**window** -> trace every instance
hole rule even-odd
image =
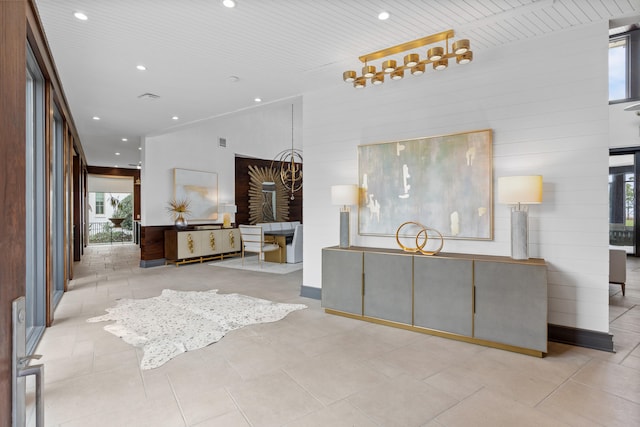
[[[619,37],[614,39],[610,39],[609,46],[609,101],[621,100],[629,98],[628,83],[628,37]]]
[[[610,28],[609,47],[609,102],[612,104],[640,100],[640,29],[637,29],[639,24],[611,29]]]
[[[95,193],[96,197],[95,203],[96,207],[96,212],[95,210],[96,215],[104,215],[104,193]]]
[[[45,81],[31,48],[28,45],[27,54],[26,81],[26,152],[25,158],[26,180],[26,233],[25,237],[26,249],[25,257],[26,261],[26,286],[25,293],[26,301],[27,353],[31,355],[44,331],[46,319],[46,281],[47,273],[46,250],[46,186],[45,173],[46,169],[45,154]]]

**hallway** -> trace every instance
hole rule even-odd
[[[284,275],[241,271],[202,264],[139,269],[139,248],[134,245],[89,246],[82,261],[74,266],[75,277],[55,312],[54,325],[47,329],[36,351],[45,365],[45,424],[52,427],[151,426],[155,427],[256,426],[576,426],[595,425],[618,426],[640,425],[640,262],[630,258],[626,296],[622,298],[619,286],[610,285],[610,319],[616,354],[549,342],[549,354],[542,359],[324,314],[319,301],[299,297],[302,271]],[[295,312],[278,322],[247,327],[229,333],[220,342],[199,350],[185,353],[154,370],[139,370],[141,352],[103,329],[106,323],[86,323],[87,318],[100,315],[120,298],[149,298],[168,288],[178,290],[202,290],[219,289],[220,293],[239,293],[280,302],[307,304],[308,309]],[[30,424],[34,423],[33,384],[29,382]]]

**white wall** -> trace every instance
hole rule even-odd
[[[141,224],[144,226],[172,224],[172,219],[166,209],[168,201],[173,198],[173,169],[178,168],[218,173],[218,198],[221,203],[228,202],[235,203],[235,154],[264,159],[272,159],[281,151],[292,147],[292,105],[294,105],[294,148],[302,148],[302,118],[301,97],[266,105],[192,124],[161,135],[148,137],[143,142],[143,168],[141,172]],[[218,144],[219,137],[226,138],[227,148],[221,148]]]
[[[530,208],[530,256],[546,258],[548,266],[549,300],[549,323],[608,332],[608,205],[607,190],[608,158],[608,88],[607,84],[608,22],[603,22],[540,38],[476,53],[474,62],[463,66],[452,63],[448,70],[438,73],[431,71],[419,77],[408,76],[402,81],[388,81],[382,86],[356,90],[346,84],[303,96],[305,165],[304,200],[304,286],[321,287],[321,248],[338,244],[339,208],[330,204],[330,187],[334,184],[357,183],[357,145],[490,128],[494,130],[494,190],[499,176],[541,174],[544,179],[544,203]],[[444,251],[502,255],[509,256],[509,207],[494,204],[494,242],[446,240]],[[396,248],[395,238],[356,235],[356,214],[352,213],[352,245]]]
[[[635,147],[640,146],[640,118],[636,111],[624,111],[624,108],[637,104],[637,101],[613,104],[609,105],[610,135],[609,139],[611,148],[630,147]]]

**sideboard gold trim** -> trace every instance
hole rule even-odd
[[[416,326],[390,321],[367,316],[354,314],[332,309],[325,308],[325,313],[368,322],[397,328],[426,334],[455,340],[484,346],[523,354],[535,357],[543,358],[545,353],[535,350],[495,342],[448,332]]]

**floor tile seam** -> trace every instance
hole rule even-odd
[[[186,427],[189,425],[186,419],[186,417],[183,408],[177,395],[177,393],[172,382],[170,377],[169,376],[165,374],[168,383],[175,402],[178,408],[181,418],[182,418],[184,427]],[[145,397],[146,395],[146,387],[145,389]]]
[[[625,310],[614,318],[609,321],[609,325],[612,325],[615,321],[619,319],[623,316],[629,312],[630,308],[626,308]],[[611,310],[608,311],[611,312]],[[609,305],[611,305],[610,303]]]
[[[429,420],[426,420],[427,423],[430,423],[434,421],[444,426],[445,424],[439,420],[440,417],[455,408],[463,404],[466,400],[480,391],[485,388],[484,384],[481,388],[470,395],[461,400],[458,399],[436,388],[440,392],[452,398],[456,402],[451,405],[440,411],[436,414],[432,416]]]
[[[46,386],[57,385],[61,383],[69,382],[73,382],[75,380],[79,380],[84,377],[88,377],[98,375],[106,374],[121,368],[115,367],[109,369],[102,370],[96,371],[94,370],[95,366],[95,352],[93,356],[92,355],[91,367],[90,371],[80,374],[76,373],[74,376],[70,377],[61,378],[54,381],[50,381],[46,380],[46,362],[44,362],[45,366],[45,380],[44,385],[46,391]],[[65,360],[63,359],[53,359],[56,360]],[[144,387],[144,381],[143,383],[143,389]],[[146,390],[145,393],[146,396]]]
[[[229,386],[225,386],[223,387],[225,391],[225,392],[229,398],[230,398],[237,410],[241,415],[248,425],[253,427],[254,425],[250,420],[246,413],[245,412],[241,407],[233,394],[229,389]]]
[[[570,376],[564,379],[561,383],[557,385],[548,393],[534,405],[531,407],[535,409],[540,409],[541,405],[550,399],[554,395],[558,393],[562,387],[563,387],[567,384],[572,381],[572,377],[578,373],[584,366],[588,365],[591,360],[583,365],[578,367]]]
[[[610,328],[609,333],[613,329],[617,330],[621,332],[640,335],[640,329],[638,329],[637,325],[634,324],[630,322],[626,322],[623,324],[610,324]],[[613,334],[614,336],[614,340],[615,338],[615,334]],[[628,325],[630,326],[625,326]]]
[[[292,381],[302,389],[318,403],[320,404],[322,408],[326,408],[327,406],[313,393],[302,384],[293,377],[293,375],[288,372],[286,368],[280,368],[279,371],[280,371],[285,375]],[[316,411],[311,411],[304,415],[304,416],[308,415]]]
[[[594,391],[604,393],[609,396],[621,399],[636,406],[640,409],[640,402],[636,402],[623,395],[613,393],[605,389],[597,387],[593,385],[585,383],[571,377],[568,381],[570,381],[574,383],[587,388]],[[616,388],[616,391],[620,389]]]
[[[622,358],[623,359],[618,362],[612,362],[606,359],[598,359],[605,363],[608,363],[614,365],[618,365],[622,366],[625,360],[630,357],[635,357],[631,355],[633,354],[632,353],[640,348],[640,341],[636,341],[635,345],[629,350],[627,352]],[[626,332],[628,332],[640,335],[640,333],[633,331],[627,331],[621,328],[615,328]],[[614,352],[615,355],[619,352]],[[630,368],[633,369],[635,368]]]

